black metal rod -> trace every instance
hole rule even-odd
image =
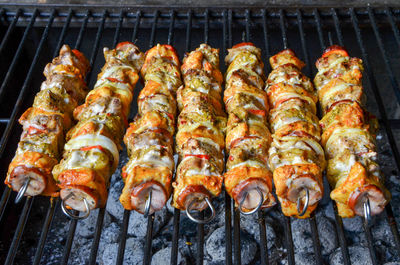
[[[286,49],[288,48],[288,44],[286,32],[285,19],[285,14],[283,9],[280,9],[279,13],[280,21],[280,25],[282,37],[283,45],[284,49]]]
[[[39,241],[35,254],[33,264],[37,265],[40,264],[43,252],[47,237],[49,229],[50,229],[57,204],[59,200],[59,198],[50,198],[50,206],[48,209],[45,220],[43,224]]]
[[[311,66],[310,62],[309,55],[306,42],[304,29],[303,24],[303,18],[301,10],[298,9],[296,12],[297,16],[298,26],[300,37],[303,55],[306,66],[306,71],[307,75],[311,78],[312,77],[311,75],[313,74],[311,70]]]
[[[323,51],[326,47],[325,45],[324,36],[322,30],[322,24],[319,12],[317,9],[314,9],[313,11],[315,22],[315,23],[317,26],[317,30],[319,38],[320,44],[320,45]]]
[[[170,22],[168,34],[168,44],[171,45],[172,45],[174,37],[174,29],[173,31],[175,24],[175,11],[173,10],[171,10],[170,15]]]
[[[338,41],[338,42],[340,46],[344,46],[344,42],[342,33],[341,29],[339,25],[340,25],[338,16],[336,11],[334,7],[333,9],[332,7],[331,12],[334,22],[334,24]],[[333,43],[329,44],[332,45],[332,44]]]
[[[370,86],[375,96],[379,111],[381,115],[382,122],[384,125],[385,129],[391,148],[393,154],[395,158],[398,171],[400,167],[399,155],[398,151],[395,139],[394,139],[391,127],[389,126],[386,112],[377,84],[375,77],[370,66],[370,62],[369,62],[367,53],[365,48],[360,29],[357,16],[356,15],[353,8],[350,8],[349,11],[353,27],[355,31],[357,39],[362,55],[362,57]],[[398,230],[394,231],[392,228],[393,236],[399,238],[399,234]],[[370,253],[375,250],[370,249]],[[373,257],[371,254],[371,258],[373,261]],[[390,225],[390,220],[388,220],[388,221]],[[389,203],[389,207],[391,207]],[[368,231],[365,232],[368,233]]]
[[[0,54],[2,54],[3,50],[9,39],[18,21],[22,11],[21,9],[18,9],[14,17],[14,18],[8,28],[7,31],[4,36],[0,45]]]
[[[346,239],[345,237],[342,218],[338,215],[338,211],[337,208],[336,203],[331,201],[335,216],[335,218],[336,232],[339,240],[339,244],[341,248],[341,251],[343,259],[345,265],[351,265],[349,252]],[[314,16],[316,25],[318,32],[321,50],[324,50],[326,46],[325,45],[323,37],[321,30],[321,21],[320,21],[318,12],[314,12]],[[341,32],[338,19],[336,20],[334,19],[335,26],[336,30],[336,32],[341,34]],[[330,194],[330,187],[325,187],[325,191]],[[336,13],[334,9],[332,9],[332,16]],[[342,39],[342,35],[338,35],[338,39],[340,40]]]
[[[11,245],[8,252],[6,260],[4,264],[6,265],[13,264],[15,256],[16,256],[19,244],[22,237],[25,226],[32,206],[34,199],[34,197],[27,197],[26,201],[25,202],[24,207],[20,216],[16,230],[13,237]]]
[[[32,79],[34,70],[39,58],[44,44],[46,40],[53,22],[55,15],[55,9],[53,9],[48,22],[45,29],[43,33],[34,57],[28,72],[27,76],[21,89],[9,120],[2,136],[0,144],[0,157],[2,157],[5,149],[6,144],[11,134],[12,129],[15,123],[17,116],[19,113],[26,92]],[[3,86],[8,81],[4,80]],[[5,85],[4,88],[5,90]]]
[[[22,53],[22,50],[24,46],[28,36],[34,24],[39,13],[37,9],[35,9],[32,15],[29,23],[25,30],[22,38],[20,42],[15,55],[10,66],[9,65],[8,70],[0,88],[0,100],[3,99],[4,93],[7,86],[11,78],[13,77],[15,69],[17,65],[18,60]],[[1,145],[3,145],[2,142]]]
[[[269,35],[267,25],[267,20],[266,16],[267,16],[266,12],[267,12],[264,8],[262,11],[262,24],[263,28],[264,46],[267,59],[268,58],[269,58],[271,54],[270,50],[269,39]],[[271,68],[269,64],[267,64],[269,63],[265,64],[267,74],[269,71],[270,73]]]
[[[105,21],[107,17],[107,12],[105,9],[102,14],[102,19],[98,28],[98,30],[96,34],[95,43],[94,47],[93,47],[91,56],[90,57],[90,65],[92,68],[94,64],[97,57],[98,50],[99,48],[100,40],[102,36],[104,28]],[[94,71],[90,71],[87,75],[86,78],[87,82],[89,81],[93,72]]]
[[[232,224],[231,220],[232,215],[231,208],[231,199],[228,193],[225,190],[224,194],[225,204],[225,258],[225,265],[232,265]],[[222,34],[223,38],[223,53],[225,57],[227,53],[227,39],[228,15],[226,10],[224,10],[223,13],[223,26],[222,30],[223,30]]]
[[[206,9],[205,13],[204,17],[205,15],[204,30],[204,43],[208,44],[209,42],[209,9]]]
[[[152,247],[153,226],[154,220],[154,213],[148,217],[147,228],[145,244],[144,253],[143,265],[150,265],[152,255],[151,251]]]
[[[233,35],[232,32],[232,22],[233,16],[232,11],[230,8],[228,11],[228,46],[229,48],[232,47],[233,43],[232,36]]]
[[[126,243],[128,227],[129,225],[130,211],[126,210],[124,210],[123,221],[122,228],[120,236],[120,240],[118,249],[118,253],[117,258],[116,265],[122,265],[124,261],[124,256]]]
[[[398,232],[398,228],[393,212],[391,205],[390,204],[386,206],[385,210],[387,218],[388,223],[390,227],[392,233],[394,237],[394,240],[398,256],[400,256],[400,237]]]
[[[390,24],[395,37],[396,42],[399,47],[400,47],[400,35],[399,30],[394,19],[391,9],[388,6],[385,10],[385,12],[387,16],[388,20]]]
[[[89,259],[89,264],[94,265],[96,264],[97,255],[98,253],[98,249],[102,231],[104,219],[105,211],[105,207],[100,209],[97,218],[95,231]],[[117,45],[119,38],[120,32],[122,25],[124,17],[124,13],[121,9],[120,13],[116,30],[114,35],[112,47],[114,47]]]
[[[321,245],[319,237],[318,229],[316,220],[315,213],[313,213],[311,217],[309,219],[309,223],[311,230],[312,233],[311,234],[313,242],[313,246],[317,264],[321,264],[320,265],[324,264],[321,249]]]
[[[73,218],[70,222],[69,232],[67,237],[67,241],[65,246],[61,264],[67,264],[70,254],[73,241],[78,220],[74,219]],[[104,10],[101,21],[96,34],[95,42],[90,59],[90,64],[91,68],[93,67],[95,60],[96,59],[100,41],[104,29],[105,19],[106,21],[107,12],[108,11]],[[86,75],[86,80],[90,80],[90,78],[92,71],[91,71]],[[74,211],[74,215],[76,215],[79,213],[76,211]],[[85,28],[81,28],[81,32],[83,32]]]
[[[196,265],[203,265],[204,253],[204,224],[198,224],[197,227],[197,244],[196,261]],[[199,212],[199,219],[203,220],[204,218],[204,211],[200,211],[202,212]]]
[[[157,9],[154,13],[153,17],[153,21],[152,26],[150,39],[149,44],[149,49],[153,47],[154,45],[155,39],[155,35],[157,27],[157,24],[159,15],[159,11]]]
[[[3,192],[0,202],[0,221],[1,221],[7,205],[12,190],[7,186],[6,186]]]
[[[367,241],[369,251],[371,259],[373,265],[375,265],[379,264],[377,260],[377,259],[373,242],[373,239],[371,231],[367,220],[363,218],[363,226],[365,233]]]
[[[69,230],[66,241],[62,258],[60,264],[65,265],[67,265],[71,250],[74,237],[78,220],[76,219],[71,219],[70,221]],[[73,213],[73,215],[77,215],[79,212],[74,210]]]
[[[262,210],[259,210],[258,213],[258,219],[260,234],[260,249],[261,261],[261,265],[269,265],[268,250],[267,238],[266,229],[265,219],[263,214]]]
[[[89,10],[87,10],[85,14],[85,16],[79,32],[79,34],[74,48],[78,50],[79,50],[82,42],[84,32],[85,32],[87,25],[90,14]]]
[[[136,41],[139,28],[141,17],[141,12],[139,9],[136,13],[136,19],[133,33],[132,34],[132,39],[131,37],[132,42],[134,42],[135,44]]]
[[[291,265],[295,265],[294,248],[294,246],[292,236],[291,223],[290,218],[282,215],[284,220],[283,219],[284,226],[286,247],[287,251],[288,264]]]
[[[186,44],[185,48],[186,52],[190,51],[191,45],[191,36],[192,20],[192,12],[193,14],[192,10],[189,10],[188,13],[188,21],[186,31]]]
[[[173,231],[172,240],[171,257],[170,264],[173,265],[177,265],[178,252],[179,232],[180,212],[180,210],[175,208],[174,207],[173,224]]]
[[[245,12],[245,19],[246,23],[245,21],[246,37],[246,42],[249,42],[251,38],[250,28],[251,26],[251,14],[249,9],[246,9]]]
[[[374,14],[371,8],[369,6],[368,8],[368,14],[370,21],[370,23],[373,29],[378,45],[380,51],[382,55],[386,70],[389,75],[390,82],[398,102],[400,103],[400,91],[399,86],[397,82],[393,73],[393,70],[388,59],[388,57],[377,25]],[[400,162],[400,156],[396,157]],[[394,156],[398,155],[400,154],[394,154],[396,155]]]
[[[241,254],[240,235],[240,212],[237,208],[233,207],[234,211],[234,223],[233,227],[234,229],[234,264],[237,265],[241,265]]]
[[[54,51],[53,58],[57,56],[60,49],[63,43],[72,18],[73,13],[72,9],[69,9],[68,15],[64,24],[61,32],[60,35],[58,42]]]

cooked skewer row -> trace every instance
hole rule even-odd
[[[117,45],[115,49],[111,50],[104,48],[105,64],[92,91],[87,96],[84,104],[74,109],[74,118],[79,121],[68,133],[62,161],[54,167],[53,172],[54,178],[61,190],[60,195],[63,201],[63,209],[66,214],[74,218],[65,208],[70,208],[80,211],[85,211],[87,216],[91,209],[104,207],[107,199],[107,188],[110,177],[117,167],[119,158],[120,143],[126,126],[133,94],[133,90],[139,78],[138,72],[142,65],[144,56],[135,45],[129,42],[122,42]]]
[[[82,53],[77,50],[72,50],[68,45],[64,45],[61,49],[58,57],[54,58],[52,62],[47,65],[44,71],[46,79],[41,86],[41,91],[36,94],[34,101],[33,106],[26,110],[19,119],[19,123],[23,126],[23,131],[15,156],[10,164],[5,182],[7,185],[15,191],[19,191],[16,202],[24,195],[29,196],[43,195],[48,196],[58,196],[58,188],[52,176],[51,172],[53,168],[59,161],[64,144],[64,138],[65,134],[72,125],[72,112],[77,105],[82,102],[87,93],[87,88],[84,79],[89,69],[89,63]]]
[[[300,71],[304,66],[303,62],[297,58],[292,50],[286,49],[271,57],[270,63],[273,70],[268,77],[266,89],[271,108],[269,119],[273,139],[269,153],[269,165],[273,173],[274,183],[276,190],[276,194],[280,202],[284,215],[300,218],[307,218],[316,207],[323,194],[322,172],[326,164],[323,150],[319,142],[321,138],[320,134],[319,121],[316,115],[316,105],[318,98],[311,81]]]
[[[171,45],[158,45],[147,51],[144,65],[141,71],[145,84],[138,98],[138,114],[126,132],[124,139],[130,160],[123,168],[122,175],[125,185],[119,200],[124,208],[130,210],[135,210],[146,215],[151,214],[163,208],[172,193],[172,180],[174,168],[173,147],[173,138],[175,130],[176,106],[176,91],[181,85],[180,62],[175,50]]]
[[[383,185],[383,176],[376,161],[377,157],[375,140],[378,127],[376,118],[364,109],[363,99],[362,74],[363,68],[361,59],[350,57],[344,48],[335,45],[326,49],[321,57],[317,60],[316,65],[318,72],[314,80],[315,85],[318,91],[322,112],[324,116],[320,123],[322,130],[322,142],[328,162],[327,171],[328,180],[332,188],[330,197],[337,202],[338,212],[341,217],[352,217],[357,215],[369,217],[364,211],[370,210],[370,215],[375,215],[381,213],[391,197],[389,192]]]
[[[267,117],[269,109],[267,94],[263,89],[265,77],[263,70],[264,66],[261,58],[261,50],[250,43],[240,43],[229,49],[225,61],[229,66],[225,75],[226,85],[224,96],[225,107],[228,114],[228,119],[226,139],[226,149],[229,154],[224,182],[227,193],[232,197],[242,213],[253,213],[259,209],[274,206],[276,202],[272,194],[272,174],[267,165],[268,157],[268,151],[271,141],[271,135],[267,123]]]
[[[178,106],[180,111],[178,119],[178,131],[176,137],[176,149],[179,156],[179,163],[176,174],[176,179],[174,183],[173,206],[178,209],[185,210],[190,218],[197,222],[203,222],[193,218],[190,214],[191,210],[203,211],[208,205],[213,210],[210,199],[220,194],[223,180],[222,174],[224,167],[223,151],[224,145],[224,132],[226,124],[226,117],[222,107],[221,95],[223,78],[219,68],[219,50],[212,48],[206,44],[201,44],[200,47],[186,55],[183,61],[182,70],[185,85],[179,88],[177,95]]]

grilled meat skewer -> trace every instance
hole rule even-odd
[[[120,200],[125,209],[137,211],[141,213],[145,213],[145,205],[151,191],[152,193],[148,215],[162,209],[172,193],[172,180],[174,168],[173,149],[173,138],[175,130],[176,106],[176,91],[181,84],[180,63],[175,49],[171,46],[158,44],[147,52],[144,65],[141,71],[142,76],[145,81],[145,85],[138,98],[138,114],[126,132],[124,139],[130,160],[123,168],[122,175],[125,185],[121,195]]]
[[[304,63],[297,58],[292,50],[287,49],[280,52],[270,58],[270,64],[273,69],[268,78],[266,88],[271,109],[269,117],[269,122],[273,136],[273,141],[269,150],[269,165],[272,171],[277,195],[283,212],[287,216],[292,216],[305,219],[316,208],[318,201],[322,199],[323,193],[322,173],[326,164],[323,150],[319,142],[321,138],[320,134],[319,121],[316,115],[316,105],[318,98],[311,82],[308,77],[301,73]],[[307,189],[309,197],[308,209],[302,215],[297,208],[300,201],[305,208]]]
[[[221,97],[223,77],[218,68],[219,64],[218,49],[211,48],[208,44],[201,44],[199,48],[187,54],[183,61],[182,70],[184,85],[178,89],[177,96],[178,105],[180,112],[177,124],[178,130],[176,136],[176,149],[179,155],[179,162],[174,183],[173,206],[184,211],[192,204],[191,210],[203,210],[207,205],[205,199],[220,195],[223,179],[222,174],[224,167],[223,151],[224,145],[224,131],[226,124],[226,117],[222,108]]]
[[[72,125],[72,112],[77,105],[82,102],[88,91],[84,79],[89,69],[89,63],[82,53],[77,50],[73,50],[67,45],[63,45],[58,56],[50,63],[45,68],[44,73],[46,79],[41,86],[41,91],[37,93],[32,107],[25,111],[20,118],[19,121],[23,128],[23,132],[15,156],[10,164],[5,182],[13,191],[18,191],[27,183],[27,188],[24,195],[29,196],[43,195],[48,196],[58,196],[58,188],[52,176],[51,172],[54,166],[59,162],[61,154],[65,141],[65,133],[69,130]]]
[[[84,104],[74,109],[74,117],[80,122],[68,132],[62,161],[54,167],[53,172],[54,178],[61,190],[60,195],[66,205],[75,210],[82,211],[87,211],[85,203],[91,209],[104,207],[108,195],[107,190],[109,179],[118,165],[120,145],[127,121],[134,88],[139,78],[138,72],[143,63],[143,55],[135,45],[129,42],[121,42],[113,50],[103,49],[106,62],[102,69],[94,88],[87,96]]]
[[[246,212],[250,212],[261,204],[260,208],[265,208],[270,207],[276,204],[275,199],[272,194],[272,174],[267,165],[268,157],[268,151],[271,141],[271,136],[268,126],[268,116],[269,106],[267,94],[263,89],[265,77],[263,70],[264,66],[261,59],[261,50],[250,43],[240,43],[228,50],[228,54],[224,61],[229,65],[225,76],[226,84],[226,88],[224,92],[224,99],[226,110],[228,114],[228,120],[226,138],[226,149],[229,154],[227,165],[227,171],[224,176],[225,187],[228,193],[235,201],[236,205],[242,204],[242,210]]]
[[[364,216],[364,204],[368,198],[372,216],[381,213],[390,199],[390,194],[383,184],[383,176],[376,162],[377,158],[375,138],[378,127],[376,118],[365,110],[363,100],[365,96],[363,92],[362,81],[362,74],[363,68],[361,59],[350,57],[344,48],[335,45],[326,49],[321,57],[316,62],[318,72],[314,80],[315,85],[318,90],[321,108],[324,116],[320,122],[322,130],[322,142],[328,162],[327,173],[328,180],[332,188],[330,196],[337,204],[339,215],[343,217],[352,217],[356,215]]]

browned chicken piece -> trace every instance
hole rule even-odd
[[[322,173],[326,163],[323,149],[320,144],[321,136],[319,121],[316,115],[316,105],[318,98],[313,86],[308,77],[301,73],[304,63],[297,58],[292,50],[287,50],[282,51],[270,58],[270,63],[273,69],[268,78],[266,89],[271,107],[269,118],[273,141],[269,150],[269,165],[272,171],[276,193],[281,204],[282,211],[285,215],[300,218],[307,218],[317,206],[318,201],[322,199],[323,191]],[[309,199],[306,211],[300,211],[305,208],[307,190]]]
[[[224,132],[226,125],[226,117],[222,108],[221,95],[223,78],[219,68],[218,49],[211,48],[208,44],[201,44],[199,48],[187,54],[183,61],[182,70],[184,85],[178,89],[177,96],[178,105],[180,112],[177,124],[178,130],[176,136],[176,147],[179,157],[176,178],[173,184],[174,188],[172,206],[185,211],[191,203],[191,210],[203,210],[207,205],[205,198],[210,199],[220,194],[223,180],[222,174],[224,167],[223,155],[222,151],[225,145],[224,138]]]
[[[104,207],[107,200],[109,179],[118,165],[120,145],[128,116],[134,88],[139,78],[138,73],[142,64],[144,56],[134,44],[129,42],[122,42],[117,45],[115,49],[104,48],[104,54],[106,62],[102,69],[94,88],[87,96],[84,104],[74,109],[74,117],[80,121],[67,134],[67,142],[64,148],[63,160],[53,168],[53,176],[61,190],[60,195],[65,207],[80,211],[87,211],[86,203],[90,209]]]
[[[383,186],[383,176],[379,169],[379,165],[375,162],[377,158],[375,139],[378,127],[376,118],[363,108],[364,96],[362,84],[362,74],[363,68],[361,59],[350,57],[344,48],[335,45],[326,49],[321,57],[317,60],[316,65],[318,69],[314,82],[319,94],[320,103],[324,116],[320,122],[322,130],[322,142],[328,162],[327,173],[328,180],[332,189],[330,197],[337,202],[338,212],[341,217],[364,216],[364,205],[368,198],[372,216],[381,213],[389,201],[391,196],[388,190]]]
[[[224,99],[226,110],[229,116],[228,120],[226,136],[226,149],[229,154],[227,165],[227,171],[224,175],[225,179],[224,181],[226,190],[230,196],[234,199],[236,206],[241,206],[241,211],[250,213],[259,207],[264,208],[270,207],[276,204],[275,199],[272,194],[272,174],[267,165],[268,157],[268,151],[272,139],[268,126],[268,118],[269,104],[267,94],[263,89],[265,77],[263,70],[264,66],[261,60],[261,50],[250,43],[241,43],[234,46],[230,49],[225,61],[229,66],[225,76],[226,82],[226,88],[224,92]]]
[[[7,185],[15,191],[19,191],[24,185],[28,185],[24,195],[29,196],[43,195],[48,196],[58,196],[58,188],[52,176],[51,172],[54,166],[59,162],[65,141],[65,134],[72,125],[72,113],[74,108],[80,103],[87,93],[87,88],[84,79],[89,69],[89,63],[82,53],[76,50],[72,50],[69,46],[64,45],[61,49],[58,57],[54,58],[52,62],[45,67],[44,74],[47,80],[42,83],[40,92],[38,92],[34,100],[33,106],[24,112],[19,120],[20,123],[23,127],[23,132],[15,156],[10,164],[5,182]]]
[[[172,193],[172,179],[174,171],[173,146],[173,138],[175,131],[176,107],[176,92],[181,83],[180,62],[173,46],[158,44],[146,53],[145,62],[141,72],[145,85],[138,97],[138,114],[126,132],[124,140],[128,150],[129,162],[123,167],[122,176],[125,183],[120,199],[121,203],[126,210],[135,210],[141,213],[151,214],[163,208]],[[146,202],[151,199],[149,208],[146,213]]]

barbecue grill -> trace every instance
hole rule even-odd
[[[1,132],[0,149],[0,173],[4,176],[15,149],[21,130],[16,120],[26,108],[30,106],[43,78],[42,71],[45,65],[58,51],[63,43],[80,50],[89,58],[92,69],[87,78],[88,84],[92,88],[102,63],[101,47],[114,47],[119,41],[133,40],[143,51],[157,43],[167,43],[175,46],[180,56],[204,42],[220,49],[221,61],[229,47],[241,41],[251,41],[263,50],[264,63],[273,54],[285,47],[293,49],[306,64],[305,73],[312,78],[317,72],[313,64],[325,47],[334,43],[344,46],[355,56],[362,58],[365,68],[365,85],[369,100],[367,106],[379,118],[381,129],[378,144],[387,184],[394,198],[383,214],[375,218],[387,223],[390,230],[387,235],[394,242],[390,250],[394,257],[381,255],[373,235],[374,221],[362,221],[369,257],[361,257],[377,265],[390,261],[400,261],[400,236],[395,217],[400,218],[400,202],[398,198],[400,188],[392,183],[399,183],[400,155],[398,147],[400,122],[399,117],[400,91],[396,75],[400,74],[398,59],[400,55],[400,8],[345,8],[341,7],[297,8],[236,8],[223,7],[190,9],[181,7],[128,7],[121,9],[109,6],[81,6],[3,5],[0,10],[0,70],[0,128]],[[23,199],[21,204],[14,205],[15,193],[1,183],[0,218],[0,262],[7,264],[49,263],[68,264],[72,252],[81,252],[75,243],[78,220],[68,220],[62,216],[59,199],[40,197]],[[281,261],[286,264],[296,264],[294,238],[291,223],[294,219],[283,216],[276,207],[268,211],[261,211],[251,216],[259,225],[255,229],[260,241],[252,264],[276,264]],[[225,251],[222,264],[242,264],[241,235],[241,218],[228,194],[222,194],[215,204],[225,231]],[[178,264],[182,239],[187,240],[186,233],[193,228],[181,222],[186,217],[177,210],[169,209],[168,218],[162,229],[167,231],[171,251],[164,263]],[[197,224],[190,243],[191,255],[186,258],[187,264],[213,264],[204,248],[205,241],[216,226],[209,224]],[[99,252],[105,220],[109,214],[105,208],[98,210],[91,238],[87,242],[90,255],[81,258],[89,264],[104,263]],[[321,207],[334,211],[333,221],[343,264],[352,264],[349,236],[333,204],[326,195]],[[131,250],[127,241],[131,211],[124,211],[119,221],[114,217],[113,222],[118,224],[118,242],[114,263],[123,264],[125,255]],[[322,216],[321,209],[307,221],[313,244],[313,257],[316,264],[326,264],[329,260],[323,252],[318,226]],[[147,218],[146,236],[136,239],[144,242],[142,262],[150,265],[154,251],[160,249],[153,240],[156,233],[154,224],[157,220],[154,214]],[[267,228],[270,224],[270,216],[279,223],[273,224],[283,235],[280,257],[267,246]],[[59,222],[68,223],[60,240],[53,236],[54,227],[60,228]],[[52,241],[56,241],[63,246],[63,252],[51,258]],[[119,170],[113,176],[112,185],[121,180]],[[137,107],[135,102],[132,107],[131,117],[135,116]],[[325,182],[325,193],[329,194],[329,186]],[[199,214],[198,218],[205,218],[208,212]],[[271,72],[266,63],[266,73]]]

